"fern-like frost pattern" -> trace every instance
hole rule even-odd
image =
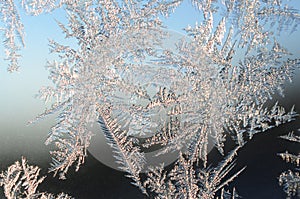
[[[77,40],[77,45],[71,46],[50,40],[49,44],[51,53],[59,54],[59,59],[48,63],[49,79],[53,82],[52,86],[40,88],[38,96],[51,106],[35,119],[32,123],[58,112],[57,122],[50,130],[46,143],[57,147],[51,152],[52,160],[50,171],[64,179],[71,166],[75,164],[77,171],[84,162],[93,133],[88,130],[89,126],[98,122],[109,144],[114,150],[116,161],[127,175],[144,194],[158,198],[239,198],[235,188],[230,193],[224,187],[240,174],[243,169],[228,177],[228,173],[234,166],[233,158],[239,148],[256,134],[293,120],[297,115],[293,107],[289,112],[276,103],[272,108],[265,108],[267,102],[276,92],[284,96],[283,84],[292,78],[293,72],[299,68],[300,59],[292,59],[290,53],[276,39],[276,35],[287,30],[292,32],[296,30],[300,19],[299,11],[279,0],[225,0],[219,1],[201,0],[191,0],[192,5],[199,11],[200,22],[184,27],[187,36],[180,39],[176,44],[176,49],[166,48],[164,41],[170,36],[162,20],[170,16],[183,1],[179,0],[120,1],[110,0],[86,0],[82,1],[68,0],[22,0],[21,4],[27,13],[37,15],[61,8],[66,11],[68,23],[57,22],[67,39],[71,38]],[[14,0],[5,1],[0,1],[1,18],[4,22],[5,42],[7,58],[10,62],[9,71],[18,69],[17,38],[24,45],[23,28]],[[164,170],[164,165],[148,168],[145,179],[141,176],[141,172],[147,161],[140,147],[149,148],[159,145],[163,148],[156,156],[179,150],[178,160],[170,171]],[[212,143],[225,158],[216,168],[209,168],[207,159],[209,143]],[[290,181],[299,178],[299,173],[287,172],[280,175],[280,181],[291,196],[299,184]],[[10,198],[19,193],[17,179],[20,174],[14,174],[12,181],[6,182],[4,178],[12,174],[1,174],[6,196]],[[231,153],[224,152],[224,143],[230,137],[236,141],[237,147]],[[299,164],[299,157],[286,153],[280,153],[281,158]],[[27,194],[34,194],[42,179],[34,182]],[[20,164],[17,163],[9,169],[19,171]],[[55,196],[42,194],[43,198],[52,198]],[[290,134],[287,139],[299,139]],[[56,197],[65,198],[64,194]]]
[[[4,191],[5,197],[9,199],[17,199],[15,198],[22,199],[72,199],[72,197],[64,193],[61,193],[56,196],[52,194],[45,192],[39,192],[37,189],[40,183],[42,183],[46,176],[41,177],[39,176],[40,168],[36,166],[28,165],[26,160],[23,156],[21,162],[17,161],[0,174],[0,187],[3,187]]]

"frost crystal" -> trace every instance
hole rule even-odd
[[[75,163],[77,171],[84,161],[92,134],[88,129],[89,125],[98,121],[109,143],[114,150],[116,159],[122,169],[146,195],[149,189],[158,198],[213,198],[219,190],[222,198],[230,197],[237,198],[236,190],[230,195],[222,188],[240,173],[235,174],[227,180],[223,180],[233,166],[231,162],[235,149],[217,168],[211,169],[207,167],[208,142],[212,142],[221,154],[226,154],[223,150],[227,135],[231,136],[239,147],[244,145],[253,135],[292,120],[296,115],[293,109],[288,112],[276,103],[271,109],[265,108],[266,102],[276,93],[283,95],[283,84],[292,78],[293,71],[299,67],[300,59],[291,59],[291,55],[276,39],[275,35],[287,29],[295,32],[300,19],[299,11],[279,1],[261,0],[221,0],[191,1],[200,14],[200,23],[185,28],[188,39],[184,37],[176,45],[176,49],[165,48],[164,41],[169,36],[162,18],[170,16],[182,2],[181,0],[120,1],[108,0],[86,0],[82,1],[68,0],[23,0],[22,4],[26,11],[34,15],[60,8],[64,8],[68,15],[68,24],[57,22],[66,37],[75,39],[78,45],[73,47],[50,40],[51,52],[59,55],[61,59],[48,63],[49,78],[55,85],[40,89],[39,96],[53,105],[36,119],[41,119],[50,114],[59,113],[56,125],[52,127],[45,144],[53,144],[58,148],[52,152],[53,162],[50,170],[64,179],[69,168]],[[180,151],[179,159],[170,172],[163,171],[163,167],[151,168],[147,178],[143,183],[140,174],[146,162],[141,146],[146,148],[159,145],[164,148],[160,153]],[[2,18],[7,26],[6,43],[13,70],[17,65],[15,51],[15,35],[22,35],[22,27],[13,1],[0,1],[4,6],[2,10]],[[140,144],[141,137],[145,140]]]
[[[190,198],[188,199],[200,198],[211,199],[216,198],[218,191],[222,190],[220,198],[226,198],[224,192],[224,186],[226,185],[239,175],[239,174],[244,168],[230,177],[225,180],[228,174],[234,166],[233,158],[236,154],[238,148],[236,148],[215,168],[209,168],[201,169],[193,164],[191,160],[185,158],[183,154],[180,154],[179,158],[173,169],[168,173],[163,171],[163,166],[155,168],[151,168],[148,174],[148,179],[143,183],[155,194],[155,198]],[[234,192],[232,194],[232,198],[237,198]]]
[[[79,48],[75,50],[51,41],[52,52],[61,53],[62,63],[49,63],[50,77],[57,87],[43,90],[41,94],[47,98],[54,97],[57,102],[53,105],[53,109],[62,108],[58,123],[52,130],[47,143],[54,142],[60,150],[52,152],[54,159],[52,170],[62,172],[62,178],[72,163],[77,160],[79,166],[82,162],[91,136],[86,127],[89,122],[93,122],[100,114],[95,110],[106,105],[111,106],[112,116],[117,120],[114,125],[122,125],[121,130],[128,128],[130,134],[148,133],[173,114],[180,118],[176,132],[172,131],[172,137],[164,138],[165,152],[180,149],[187,143],[192,163],[200,158],[206,161],[206,147],[209,137],[213,139],[220,152],[223,152],[224,128],[235,138],[240,145],[244,145],[244,134],[248,133],[250,139],[254,133],[268,129],[275,125],[289,121],[293,118],[294,111],[284,115],[284,110],[276,105],[269,111],[262,108],[267,99],[269,99],[276,89],[280,89],[286,78],[290,78],[293,67],[299,64],[299,60],[287,60],[283,58],[289,54],[275,40],[271,42],[259,21],[263,23],[266,17],[261,18],[259,12],[261,8],[258,2],[248,1],[234,4],[232,10],[228,10],[227,15],[239,16],[237,21],[230,21],[231,17],[224,16],[214,30],[214,16],[216,12],[210,4],[195,2],[199,9],[203,11],[205,18],[202,24],[186,30],[189,35],[193,37],[192,41],[184,41],[178,45],[178,54],[168,50],[156,50],[164,35],[157,14],[163,10],[165,14],[179,2],[171,4],[157,2],[133,3],[125,2],[90,2],[80,6],[68,5],[69,21],[68,28],[59,23],[67,37],[78,38]],[[243,48],[247,46],[244,57],[237,66],[232,59],[238,47]],[[124,169],[129,172],[135,183],[139,182],[137,164],[133,167],[126,163]],[[122,149],[127,142],[119,142],[108,135],[109,140],[114,148]],[[147,57],[157,57],[152,67],[145,64]],[[226,35],[226,20],[233,25]],[[164,131],[157,131],[156,136],[165,136]],[[102,117],[100,123],[107,124],[106,117]],[[156,90],[156,94],[151,96],[150,89]],[[257,13],[257,15],[245,15],[239,13]],[[122,157],[120,161],[123,165],[126,159]],[[125,139],[127,134],[118,134]],[[160,119],[154,120],[153,115]],[[125,150],[123,155],[129,155]],[[234,33],[239,35],[234,38]],[[106,131],[112,133],[118,131]]]
[[[0,174],[0,186],[4,188],[4,192],[5,196],[9,199],[17,199],[15,198],[22,199],[20,198],[29,199],[69,199],[73,198],[63,193],[58,194],[56,197],[52,194],[44,192],[38,192],[37,189],[39,185],[45,178],[45,176],[39,178],[39,173],[41,169],[36,166],[32,166],[28,165],[26,159],[23,157],[21,163],[17,161],[12,165],[8,167],[8,169]]]
[[[293,196],[300,196],[300,175],[299,171],[300,157],[300,153],[297,154],[299,155],[290,154],[290,153],[286,151],[285,153],[280,153],[278,154],[281,158],[287,162],[289,162],[293,163],[297,166],[296,171],[293,171],[289,170],[282,173],[279,177],[279,183],[282,187],[283,185],[284,190],[287,194],[287,198],[291,198]],[[298,145],[300,142],[300,136],[296,135],[292,132],[287,135],[283,136],[281,136],[281,138],[292,142],[296,142]]]
[[[24,29],[23,25],[20,20],[20,17],[13,0],[0,0],[0,18],[4,25],[4,27],[0,27],[0,31],[4,31],[4,40],[3,42],[5,46],[5,52],[6,58],[10,63],[8,69],[8,71],[12,72],[17,70],[19,66],[18,63],[18,58],[21,56],[17,53],[20,49],[20,46],[17,41],[20,41],[21,45],[25,47],[24,38]]]

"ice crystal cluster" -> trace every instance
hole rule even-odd
[[[62,193],[58,194],[56,197],[52,194],[44,192],[38,192],[37,189],[40,183],[44,180],[45,176],[43,177],[39,177],[40,168],[36,166],[31,166],[27,164],[27,160],[23,157],[21,163],[18,161],[8,167],[8,169],[0,174],[0,186],[3,186],[5,196],[9,199],[71,199],[71,197],[66,194]]]
[[[116,160],[120,167],[143,193],[159,198],[238,198],[236,191],[228,192],[223,188],[241,172],[227,176],[234,165],[233,157],[239,147],[243,146],[253,135],[292,120],[296,115],[293,109],[288,112],[276,103],[271,109],[266,108],[266,102],[276,93],[283,95],[282,85],[292,78],[293,71],[299,67],[300,59],[291,59],[291,54],[275,38],[283,31],[295,31],[300,21],[299,11],[280,0],[194,0],[190,1],[199,12],[199,22],[183,27],[187,36],[182,38],[173,49],[166,48],[164,41],[169,36],[167,28],[164,23],[164,18],[171,16],[181,4],[183,0],[126,0],[122,1],[106,0],[49,0],[45,1],[29,0],[22,0],[22,6],[28,13],[35,15],[61,8],[67,12],[68,24],[58,22],[66,38],[71,38],[77,41],[76,47],[50,40],[51,52],[58,54],[60,59],[46,64],[54,86],[43,87],[39,93],[40,98],[51,103],[51,107],[38,117],[34,122],[50,114],[59,113],[56,124],[51,129],[45,144],[54,144],[58,149],[51,151],[53,160],[50,170],[64,179],[70,167],[75,164],[77,171],[84,162],[92,134],[87,128],[97,121],[115,153]],[[23,44],[23,27],[16,8],[15,2],[11,0],[1,0],[0,5],[7,58],[10,62],[8,70],[13,71],[18,68],[18,40]],[[164,148],[160,153],[179,151],[179,157],[172,170],[166,171],[163,166],[147,168],[146,179],[142,178],[141,172],[147,161],[142,149],[157,146]],[[226,158],[215,168],[207,167],[207,148],[210,141]],[[225,141],[230,138],[236,140],[237,148],[226,155],[223,149]]]
[[[293,171],[289,170],[282,173],[279,177],[279,183],[284,187],[284,191],[286,192],[288,197],[286,198],[291,198],[292,196],[296,196],[300,197],[300,175],[299,171],[300,159],[300,153],[296,154],[292,154],[287,151],[283,153],[279,153],[280,157],[287,162],[293,163],[297,166],[296,171]],[[281,136],[281,138],[299,144],[300,142],[300,137],[299,135],[295,135],[294,132],[292,132],[285,136]],[[300,132],[300,129],[297,131]]]

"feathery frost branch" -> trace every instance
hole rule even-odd
[[[172,198],[190,198],[188,199],[199,198],[212,199],[217,197],[217,193],[221,192],[221,198],[229,198],[230,195],[233,198],[239,198],[234,189],[233,194],[226,193],[226,195],[224,191],[224,187],[237,177],[245,168],[242,169],[228,178],[228,174],[232,169],[234,165],[233,159],[239,147],[238,147],[228,154],[228,155],[217,167],[213,168],[201,168],[182,153],[181,152],[178,160],[171,171],[168,172],[163,170],[163,164],[159,167],[151,168],[147,174],[147,178],[148,177],[144,183],[151,191],[155,196],[155,198],[163,199]]]
[[[169,49],[165,44],[169,34],[163,21],[164,17],[171,16],[177,7],[181,5],[181,0],[118,1],[114,0],[87,0],[83,1],[69,0],[22,0],[21,4],[29,14],[36,15],[62,8],[67,14],[67,24],[57,21],[66,39],[73,38],[78,44],[72,47],[52,40],[49,41],[50,51],[59,55],[59,60],[48,63],[49,79],[53,82],[52,86],[42,88],[39,93],[40,98],[51,104],[51,108],[38,116],[34,122],[51,114],[58,113],[57,121],[50,131],[45,144],[55,144],[56,149],[51,152],[53,161],[50,170],[64,179],[69,168],[75,163],[77,171],[84,162],[92,134],[88,129],[89,125],[98,121],[109,143],[115,152],[115,156],[120,166],[140,189],[146,194],[149,189],[158,198],[214,198],[217,192],[221,192],[220,198],[238,197],[235,190],[230,195],[223,188],[241,172],[238,172],[226,180],[223,180],[234,165],[232,161],[235,150],[216,168],[207,168],[207,157],[211,142],[224,156],[224,145],[227,133],[233,138],[238,146],[243,146],[255,134],[293,120],[297,115],[293,109],[288,112],[276,103],[271,109],[263,108],[276,92],[284,96],[283,85],[292,79],[293,73],[300,67],[300,60],[292,57],[291,53],[277,41],[276,35],[286,30],[296,31],[299,20],[299,11],[282,1],[272,0],[245,0],[241,1],[229,0],[192,0],[191,2],[200,13],[199,22],[185,28],[186,35],[175,44],[176,48]],[[10,63],[9,70],[14,71],[18,66],[16,53],[18,49],[16,37],[23,43],[23,28],[14,0],[0,0],[1,18],[4,22],[4,43]],[[170,172],[163,171],[163,166],[151,169],[144,184],[139,176],[146,161],[137,141],[140,135],[147,140],[140,145],[148,148],[158,145],[164,148],[157,155],[175,151],[181,152],[179,158]],[[286,154],[280,154],[284,159],[299,162],[296,157]],[[281,177],[283,184],[290,179],[291,174]],[[288,139],[298,139],[291,135]]]
[[[287,151],[284,153],[280,153],[278,154],[284,161],[294,163],[297,167],[296,166],[296,171],[292,171],[290,170],[282,172],[279,177],[279,184],[284,187],[283,188],[286,194],[287,194],[287,198],[289,199],[293,196],[300,196],[300,175],[299,170],[300,170],[299,166],[300,162],[300,153],[297,155],[292,154]],[[294,132],[290,132],[288,135],[280,136],[280,138],[293,142],[296,142],[298,145],[300,142],[300,137],[299,135],[295,135]],[[299,133],[300,129],[298,129]]]
[[[23,157],[21,163],[17,161],[0,174],[0,187],[3,187],[5,196],[8,199],[17,199],[15,198],[22,199],[20,198],[29,199],[73,199],[69,196],[67,194],[61,193],[56,196],[45,192],[38,192],[37,188],[41,182],[42,183],[46,176],[39,177],[40,168],[36,166],[31,166],[27,164],[27,160]]]
[[[140,174],[143,167],[145,163],[145,159],[144,154],[140,152],[139,148],[134,146],[135,140],[127,136],[126,131],[122,130],[120,126],[111,118],[111,114],[109,109],[105,110],[99,110],[100,112],[99,123],[106,138],[108,143],[113,149],[115,154],[116,162],[121,165],[120,168],[127,173],[129,173],[125,176],[130,178],[134,181],[132,184],[138,187],[143,193],[147,195],[146,189],[144,187],[141,183]]]

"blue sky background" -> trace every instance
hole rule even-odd
[[[27,126],[26,123],[44,110],[45,106],[41,100],[34,98],[40,88],[50,84],[48,77],[48,73],[44,66],[47,60],[55,58],[54,54],[49,56],[48,39],[52,38],[60,42],[65,42],[64,36],[56,23],[54,19],[65,22],[63,10],[57,10],[50,14],[45,14],[35,17],[28,16],[21,12],[21,19],[24,24],[26,34],[25,38],[26,46],[21,52],[23,57],[20,60],[21,67],[19,72],[11,74],[6,71],[6,62],[3,61],[3,46],[0,46],[0,128],[0,166],[3,166],[2,162],[13,162],[20,159],[22,155],[26,157],[37,165],[41,164],[45,161],[50,162],[49,148],[44,146],[44,141],[51,126],[55,122],[54,115],[34,125]],[[200,15],[192,6],[190,1],[185,1],[175,12],[170,18],[165,21],[169,29],[175,30],[184,33],[182,29],[189,24],[193,26]],[[300,32],[299,30],[291,35],[283,32],[279,41],[287,47],[296,57],[300,57]],[[299,70],[295,76],[293,84],[289,84],[286,91],[297,95],[288,95],[300,100],[298,93],[295,89],[300,90],[300,76]],[[292,1],[295,8],[300,9],[300,0]]]

